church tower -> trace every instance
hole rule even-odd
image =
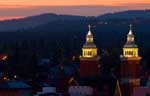
[[[121,83],[125,85],[129,85],[128,86],[128,87],[126,86],[126,87],[128,91],[130,90],[129,94],[127,95],[129,96],[133,96],[133,91],[134,87],[136,87],[140,86],[140,62],[141,58],[138,53],[138,47],[135,43],[135,39],[133,34],[132,31],[132,25],[130,25],[130,29],[128,34],[127,35],[127,39],[126,43],[123,48],[123,55],[121,57]]]
[[[86,36],[86,42],[83,46],[82,51],[82,56],[80,56],[80,76],[83,77],[94,77],[98,75],[99,67],[98,69],[100,57],[97,55],[97,48],[95,44],[94,43],[93,36],[91,31],[91,27],[89,24],[88,28],[89,26],[89,30]]]

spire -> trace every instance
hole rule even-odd
[[[86,35],[86,42],[83,47],[87,47],[96,48],[95,43],[94,45],[93,35],[91,31],[91,25],[88,25],[89,30],[88,31]]]
[[[132,30],[132,24],[130,24],[130,29],[128,34],[127,35],[127,41],[125,45],[123,46],[126,47],[131,47],[136,48],[138,46],[135,44],[134,37]]]
[[[91,25],[88,25],[89,30],[86,36],[86,42],[93,42],[93,36],[91,30]]]
[[[129,32],[127,36],[127,42],[134,42],[134,36],[132,32],[132,24],[128,25],[130,26],[130,28]]]
[[[88,28],[89,26],[89,31],[91,31],[91,25],[89,23]]]
[[[138,57],[138,47],[135,43],[134,36],[132,32],[132,26],[130,23],[130,28],[129,32],[127,36],[127,41],[124,46],[123,51],[123,57]]]
[[[91,31],[91,25],[88,25],[88,31],[86,35],[86,41],[84,45],[83,44],[82,52],[82,56],[87,58],[88,56],[88,58],[91,57],[89,58],[97,56],[97,49],[95,43],[94,45],[94,40],[93,35]]]
[[[130,29],[128,35],[132,35],[132,24],[128,25],[130,26]]]
[[[92,35],[91,30],[91,25],[89,24],[88,26],[89,30],[87,35]]]

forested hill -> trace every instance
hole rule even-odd
[[[10,31],[14,30],[27,29],[32,28],[45,24],[53,22],[70,21],[80,21],[78,22],[86,21],[90,22],[94,21],[98,23],[98,22],[103,21],[107,21],[109,22],[114,21],[115,24],[115,21],[121,22],[125,20],[126,22],[123,23],[129,22],[128,21],[128,20],[135,21],[135,20],[139,22],[139,21],[144,22],[142,21],[149,22],[150,22],[150,10],[135,10],[137,11],[133,10],[135,11],[126,11],[122,12],[110,13],[102,15],[95,17],[78,16],[68,15],[59,15],[50,13],[46,14],[43,14],[34,16],[24,17],[26,18],[14,19],[10,20],[0,21],[0,31]]]
[[[150,21],[149,10],[145,11],[129,11],[110,14],[106,14],[101,16],[94,17],[78,16],[63,15],[51,14],[44,14],[36,16],[32,16],[25,18],[13,20],[1,21],[0,24],[0,53],[8,54],[10,59],[9,64],[15,67],[13,64],[19,65],[17,66],[23,65],[22,68],[26,68],[26,70],[30,69],[32,74],[38,59],[41,58],[49,58],[52,64],[56,65],[64,62],[70,62],[70,58],[75,55],[80,56],[82,47],[85,42],[85,38],[88,31],[88,24],[92,24],[92,32],[94,37],[94,41],[97,47],[102,59],[104,50],[107,50],[111,58],[111,62],[109,66],[116,66],[116,63],[119,62],[120,55],[122,52],[122,48],[126,41],[126,37],[129,30],[129,24],[133,24],[132,30],[135,37],[135,41],[138,46],[140,55],[143,59],[142,63],[143,63],[146,69],[149,69],[150,61],[149,56],[150,58]],[[17,70],[21,69],[19,66]]]
[[[140,47],[150,47],[149,40],[150,42],[150,27],[149,29],[150,23],[150,11],[148,10],[144,10],[142,11],[128,11],[115,13],[111,14],[107,14],[95,17],[78,16],[66,15],[48,14],[44,14],[36,16],[32,16],[20,19],[12,20],[1,21],[0,24],[0,32],[1,30],[0,36],[0,40],[6,41],[7,40],[13,41],[20,40],[26,40],[35,39],[33,40],[43,39],[53,41],[61,41],[63,42],[74,41],[74,39],[77,39],[76,43],[77,41],[78,46],[82,46],[83,42],[84,44],[85,35],[88,30],[87,25],[90,24],[92,25],[92,29],[95,39],[95,41],[98,47],[103,48],[111,48],[117,45],[118,46],[122,46],[125,42],[126,38],[126,34],[128,33],[129,28],[129,24],[133,23],[133,32],[135,36],[136,40],[136,42],[139,46]]]

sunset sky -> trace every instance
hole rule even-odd
[[[0,0],[0,4],[9,5],[54,5],[52,6],[57,5],[115,5],[129,3],[150,3],[150,0]]]
[[[91,16],[95,16],[106,13],[110,12],[114,12],[126,10],[131,10],[150,9],[150,0],[0,0],[0,20],[12,18],[17,18],[34,15],[45,13],[50,13],[65,14],[80,15]]]

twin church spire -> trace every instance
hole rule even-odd
[[[80,57],[80,73],[81,77],[87,77],[91,76],[89,77],[97,76],[99,72],[99,68],[100,64],[99,59],[100,61],[100,57],[97,53],[97,49],[98,50],[95,44],[94,45],[94,40],[93,35],[91,31],[91,25],[88,26],[88,31],[86,35],[86,41],[82,48],[82,55]],[[134,40],[134,36],[132,30],[132,25],[130,25],[130,27],[129,31],[127,35],[127,40],[123,48],[123,57],[122,55],[121,60],[126,62],[127,61],[128,63],[128,60],[134,61],[139,60],[142,58],[138,56],[138,47],[135,43]],[[125,66],[127,65],[125,64],[124,64]],[[127,71],[122,71],[125,72]],[[124,66],[123,67],[124,69]]]
[[[91,25],[88,25],[89,30],[88,31],[87,35],[86,36],[86,43],[93,43],[93,36],[91,30]]]
[[[86,41],[84,45],[83,44],[82,53],[82,57],[89,58],[91,58],[97,56],[97,49],[95,44],[94,43],[93,35],[91,31],[91,25],[88,25],[89,30],[88,31],[87,35],[86,36]]]
[[[130,29],[128,34],[127,35],[127,40],[124,46],[123,51],[123,57],[127,57],[125,58],[132,57],[139,57],[138,52],[138,47],[135,43],[134,35],[133,34],[132,30],[132,26],[130,23]]]
[[[97,48],[95,44],[94,45],[94,40],[93,35],[91,31],[91,25],[88,25],[88,31],[86,35],[86,41],[82,48],[82,56],[80,56],[80,74],[81,78],[89,77],[94,78],[92,77],[97,77],[99,72],[99,67],[97,66],[100,66],[99,62],[100,58],[98,54],[97,56]]]
[[[128,33],[127,36],[127,40],[123,48],[123,57],[138,57],[138,47],[135,43],[135,41],[134,36],[132,30],[132,26],[130,23],[130,28]],[[87,34],[86,37],[86,41],[84,45],[83,44],[82,52],[82,56],[85,57],[93,57],[97,56],[97,49],[95,44],[94,43],[93,35],[91,31],[91,25],[88,25],[88,29],[89,29]]]
[[[132,32],[132,25],[130,23],[130,28],[129,32],[127,36],[127,43],[134,43],[134,36]]]

